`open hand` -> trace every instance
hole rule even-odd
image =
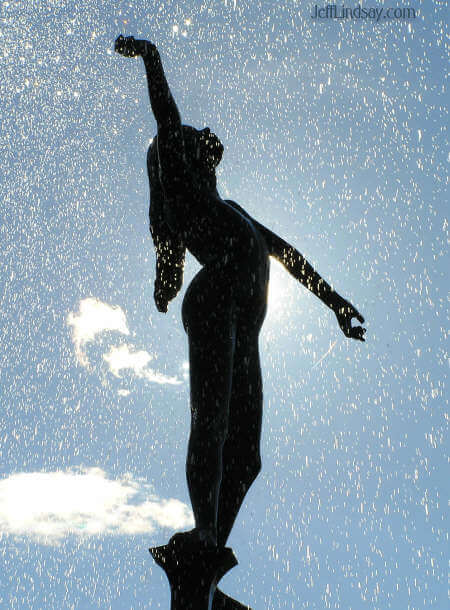
[[[115,42],[115,51],[124,56],[128,57],[145,56],[157,49],[156,48],[155,45],[148,41],[144,40],[137,40],[132,36],[126,37],[119,35]]]
[[[351,322],[352,318],[356,318],[361,324],[364,323],[364,318],[353,305],[344,299],[342,299],[333,309],[338,321],[340,327],[346,337],[355,339],[365,341],[364,335],[366,331],[366,329],[359,326],[352,327]]]

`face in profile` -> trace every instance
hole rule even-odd
[[[198,132],[199,136],[199,141],[200,157],[201,161],[213,169],[215,169],[220,162],[221,161],[224,148],[218,137],[210,131],[209,127],[207,127]]]
[[[191,159],[199,169],[204,168],[209,173],[213,172],[221,160],[224,148],[218,137],[207,127],[199,131],[191,126],[183,125],[183,135],[187,157]]]
[[[183,136],[186,160],[193,170],[208,179],[215,179],[215,170],[222,158],[224,148],[219,138],[207,127],[199,131],[190,125],[183,125]],[[157,136],[155,136],[149,150],[148,157],[149,167],[153,167],[153,174],[155,177],[159,175],[158,162],[158,157]]]

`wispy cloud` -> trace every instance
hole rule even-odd
[[[95,298],[87,298],[80,301],[78,312],[70,312],[67,317],[67,324],[72,327],[72,336],[74,344],[76,357],[79,364],[86,367],[90,365],[86,352],[87,344],[96,340],[100,334],[109,331],[115,331],[125,335],[130,335],[125,312],[118,306],[112,306]],[[111,347],[108,353],[103,354],[103,358],[108,365],[111,373],[119,379],[122,375],[122,371],[127,371],[142,379],[155,383],[167,385],[179,385],[183,381],[175,377],[165,375],[147,366],[153,358],[147,351],[135,349],[130,343]],[[130,391],[119,391],[119,395],[124,396],[128,395]]]
[[[77,313],[70,312],[67,318],[68,325],[72,327],[72,333],[77,359],[82,366],[88,366],[89,362],[84,349],[87,343],[93,341],[98,334],[107,331],[116,331],[126,335],[130,334],[127,324],[125,313],[119,306],[111,306],[95,298],[87,298],[80,301],[79,312]]]
[[[101,468],[82,468],[77,470],[45,472],[15,473],[0,481],[0,531],[5,534],[28,537],[45,544],[57,544],[68,536],[125,535],[150,534],[159,528],[182,529],[194,525],[192,514],[187,505],[176,499],[163,499],[153,495],[151,486],[142,480],[126,475],[117,479],[110,479]]]
[[[133,351],[130,345],[125,344],[117,347],[112,347],[108,353],[103,356],[104,360],[108,363],[110,370],[115,377],[121,377],[120,372],[127,369],[132,371],[137,377],[144,378],[152,382],[163,384],[170,384],[177,385],[183,382],[176,378],[164,375],[146,366],[153,357],[146,351]]]

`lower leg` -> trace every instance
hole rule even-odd
[[[225,546],[242,504],[249,489],[261,470],[260,448],[262,413],[262,386],[257,337],[252,340],[244,332],[244,339],[238,337],[234,363],[233,380],[228,430],[228,437],[223,449],[223,471],[219,497],[217,530],[218,546]]]
[[[189,442],[186,469],[188,487],[195,520],[196,528],[199,533],[199,537],[204,538],[207,543],[217,545],[217,519],[220,487],[222,476],[222,451],[223,443],[205,435],[199,435],[192,431]]]
[[[248,460],[246,469],[239,467],[242,463],[240,458],[233,457],[235,464],[224,468],[220,489],[217,518],[217,542],[218,546],[225,546],[242,504],[247,493],[260,471],[260,464],[255,462],[253,467],[250,467]]]

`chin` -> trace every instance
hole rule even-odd
[[[222,145],[219,142],[219,147],[215,148],[212,158],[214,163],[214,166],[217,167],[221,161],[222,159],[224,149]]]

